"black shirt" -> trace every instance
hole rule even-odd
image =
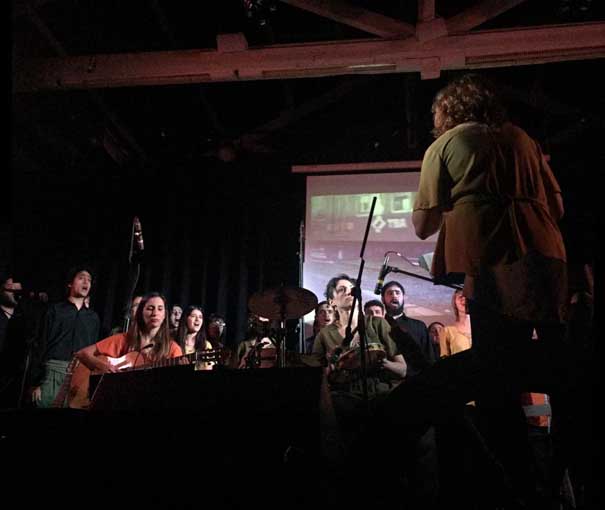
[[[399,328],[410,335],[418,346],[423,356],[429,364],[433,364],[438,359],[433,344],[428,335],[428,329],[424,322],[407,317],[404,313],[395,320]]]
[[[32,382],[34,386],[40,385],[44,377],[44,364],[49,360],[69,361],[77,351],[99,341],[100,319],[96,312],[83,306],[79,310],[70,300],[50,305],[37,340],[36,351],[36,362],[32,368]]]

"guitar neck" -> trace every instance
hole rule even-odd
[[[68,389],[71,383],[71,374],[67,374],[62,384],[51,405],[51,407],[55,408],[59,408],[63,407],[65,401],[68,393]]]
[[[163,359],[153,362],[132,367],[126,370],[134,370],[156,368],[172,366],[182,364],[185,359],[190,363],[199,361],[212,362],[218,362],[220,358],[220,349],[213,349],[211,350],[202,350],[177,357]]]
[[[64,404],[68,395],[68,391],[70,387],[73,373],[75,369],[79,364],[79,360],[74,356],[70,361],[66,369],[66,374],[62,384],[52,403],[51,402],[51,407],[56,408],[61,408]]]

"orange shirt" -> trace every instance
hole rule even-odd
[[[126,333],[120,333],[106,338],[96,343],[96,347],[98,352],[103,355],[115,358],[123,356],[130,350],[126,338]],[[168,356],[170,358],[178,357],[183,355],[181,347],[174,341],[170,340],[170,350]]]

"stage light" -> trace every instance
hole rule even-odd
[[[276,4],[276,0],[243,0],[243,5],[246,12],[246,15],[249,19],[253,20],[261,26],[265,26],[271,13],[275,12],[277,8]]]

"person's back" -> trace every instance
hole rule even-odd
[[[468,298],[472,327],[472,347],[445,358],[393,391],[379,416],[412,437],[420,417],[439,424],[454,421],[461,404],[475,399],[483,437],[473,441],[479,451],[486,444],[491,451],[480,456],[480,473],[487,476],[476,485],[477,495],[494,505],[502,506],[515,497],[530,505],[541,498],[533,486],[525,421],[519,401],[521,391],[544,391],[552,395],[566,393],[565,376],[567,370],[562,343],[562,321],[564,317],[566,296],[566,265],[564,244],[556,223],[563,213],[561,191],[537,144],[522,130],[508,123],[494,86],[480,76],[465,75],[453,81],[436,94],[432,107],[436,140],[427,150],[423,159],[419,186],[412,213],[412,221],[417,236],[423,240],[439,231],[439,237],[432,261],[432,272],[436,280],[464,282],[464,295]],[[542,342],[537,347],[530,337],[535,327]],[[505,469],[506,480],[497,474],[500,470],[494,459]],[[564,417],[564,396],[558,411]],[[553,479],[551,489],[558,490],[557,480]]]
[[[464,160],[448,166],[448,170],[465,173],[454,177],[460,179],[451,189],[451,202],[455,206],[468,202],[489,206],[492,213],[474,218],[481,226],[493,229],[502,219],[502,215],[508,213],[511,205],[520,210],[525,220],[515,225],[519,232],[512,231],[504,225],[500,235],[515,243],[522,254],[534,249],[546,256],[565,258],[561,235],[555,222],[561,217],[562,212],[557,205],[549,202],[549,198],[561,191],[538,145],[519,127],[507,122],[498,129],[491,128],[484,124],[472,122],[463,124],[453,129],[444,136],[450,139],[448,150],[457,150],[453,157]],[[482,246],[490,253],[498,253],[504,247],[490,248],[492,243],[482,242]],[[510,236],[521,236],[513,240]]]
[[[433,272],[436,278],[465,273],[465,295],[491,308],[498,306],[503,314],[526,320],[561,320],[566,292],[564,286],[565,248],[556,222],[562,215],[559,187],[537,144],[521,129],[509,123],[493,128],[478,122],[467,122],[458,125],[440,136],[426,152],[423,168],[427,179],[439,172],[447,172],[454,183],[448,190],[424,186],[417,204],[419,208],[440,207],[444,212],[444,225],[439,235],[436,253],[441,254],[433,259]],[[507,287],[521,284],[525,287],[523,293]],[[541,294],[549,297],[541,300]]]
[[[537,143],[521,128],[507,121],[499,129],[492,132],[502,159],[499,166],[499,174],[493,176],[493,181],[488,183],[488,191],[500,195],[516,195],[533,198],[547,204],[545,189],[540,172],[543,167],[543,155]]]
[[[556,222],[560,219],[563,213],[562,203],[552,198],[561,194],[560,188],[537,143],[522,129],[510,123],[506,123],[494,133],[500,158],[497,175],[490,175],[487,183],[487,192],[492,193],[502,198],[510,198],[514,209],[513,214],[522,214],[523,222],[517,222],[518,233],[513,231],[513,235],[520,235],[519,248],[523,254],[534,250],[545,256],[565,260],[566,256],[562,237]]]

